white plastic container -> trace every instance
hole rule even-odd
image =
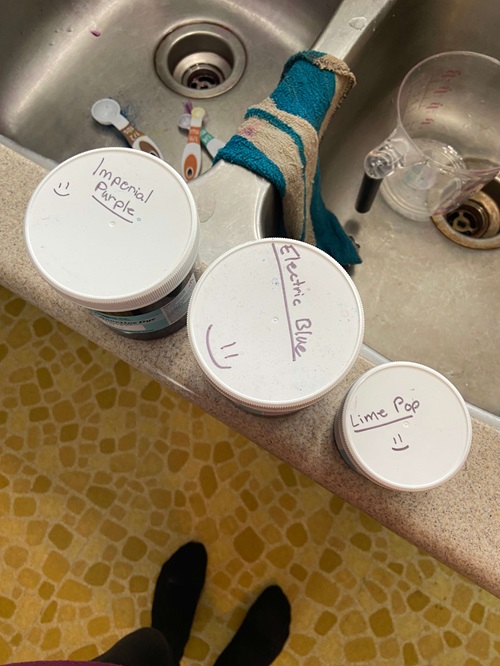
[[[48,283],[69,300],[91,310],[107,326],[128,337],[143,339],[162,337],[180,328],[186,321],[188,303],[196,282],[193,270],[199,248],[199,222],[193,197],[183,180],[172,167],[152,155],[126,148],[106,148],[85,152],[69,159],[58,166],[45,177],[34,192],[27,208],[25,222],[25,239],[30,256],[35,266]]]
[[[387,488],[404,491],[420,491],[436,487],[454,476],[464,464],[470,451],[472,432],[470,414],[460,393],[446,378],[433,369],[412,362],[392,362],[375,367],[360,377],[351,388],[336,416],[334,424],[334,438],[344,460],[358,473]]]
[[[213,262],[200,279],[193,293],[188,312],[188,335],[197,361],[208,378],[224,395],[244,409],[258,414],[275,415],[290,413],[316,402],[335,386],[352,366],[358,355],[364,332],[363,310],[359,295],[352,281],[342,267],[328,255],[315,247],[299,241],[278,238],[253,241],[234,248]]]

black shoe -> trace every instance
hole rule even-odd
[[[160,631],[165,637],[171,647],[175,659],[179,661],[183,655],[190,633],[198,601],[204,584],[207,564],[207,555],[205,547],[201,543],[189,542],[177,550],[163,566],[156,583],[152,607],[152,626]]]
[[[274,585],[265,589],[251,607],[244,619],[242,624],[229,644],[215,662],[214,666],[269,666],[275,659],[281,651],[288,637],[291,618],[290,604],[279,586]]]

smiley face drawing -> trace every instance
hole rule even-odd
[[[53,188],[54,193],[59,196],[64,197],[71,195],[69,194],[71,193],[67,192],[68,189],[70,184],[68,180],[65,184],[59,182],[58,186]]]
[[[217,361],[211,344],[210,337],[211,332],[214,324],[210,324],[207,329],[206,334],[206,344],[207,348],[210,358],[216,367],[220,369],[230,369],[233,367],[230,365],[223,365]],[[223,350],[224,360],[238,357],[239,353],[235,353],[236,340],[220,347],[220,350]],[[228,349],[229,353],[225,353]]]
[[[400,434],[398,434],[398,441],[395,436],[394,438],[393,436],[393,442],[395,446],[391,447],[393,451],[403,451],[410,448],[408,444],[404,445],[403,440]],[[398,446],[398,443],[402,445],[403,446]]]

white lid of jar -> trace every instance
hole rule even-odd
[[[32,195],[25,215],[25,239],[31,259],[42,276],[56,289],[72,301],[89,308],[111,312],[131,310],[149,305],[166,296],[181,283],[191,270],[197,256],[199,243],[199,225],[194,199],[186,184],[170,165],[147,153],[127,148],[103,148],[89,151],[75,156],[60,164],[45,177]]]
[[[201,277],[192,295],[188,311],[188,334],[196,359],[211,382],[228,397],[245,408],[272,413],[293,411],[316,401],[328,392],[350,369],[357,357],[362,342],[364,327],[363,309],[357,289],[343,268],[326,253],[304,242],[277,238],[252,241],[230,250],[213,262]]]
[[[341,424],[344,449],[356,469],[375,482],[392,489],[412,491],[429,489],[445,482],[458,472],[465,462],[470,450],[472,433],[470,414],[461,395],[449,380],[433,369],[412,362],[392,362],[375,367],[360,377],[348,393],[342,408]]]

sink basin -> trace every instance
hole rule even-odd
[[[338,5],[340,0],[276,0],[271,3],[261,0],[252,0],[251,4],[222,0],[201,3],[196,0],[151,0],[143,4],[128,0],[21,0],[5,0],[2,4],[3,19],[0,24],[0,133],[37,154],[58,162],[93,147],[127,145],[115,128],[99,126],[91,117],[90,108],[97,99],[107,97],[116,98],[130,122],[157,143],[166,161],[178,169],[187,134],[176,126],[188,98],[205,109],[209,116],[207,127],[214,136],[227,140],[238,126],[248,106],[261,100],[275,87],[285,61],[292,53],[311,46]],[[205,154],[203,169],[209,168],[210,160]]]
[[[365,343],[391,360],[409,360],[429,365],[442,373],[454,383],[468,402],[500,416],[500,250],[472,250],[453,243],[438,231],[431,221],[417,222],[402,218],[389,207],[379,193],[370,212],[363,215],[355,212],[354,205],[363,170],[363,161],[367,152],[381,142],[395,126],[395,95],[400,82],[413,65],[432,54],[450,50],[469,50],[500,58],[500,44],[497,34],[499,4],[494,0],[397,0],[379,23],[370,29],[362,48],[346,46],[344,52],[331,51],[346,60],[357,77],[357,85],[333,118],[320,149],[324,199],[359,245],[363,263],[352,270],[352,276],[360,292],[366,315]],[[325,51],[340,43],[336,36],[344,33],[347,17],[336,30],[332,24],[329,38],[321,43]]]

